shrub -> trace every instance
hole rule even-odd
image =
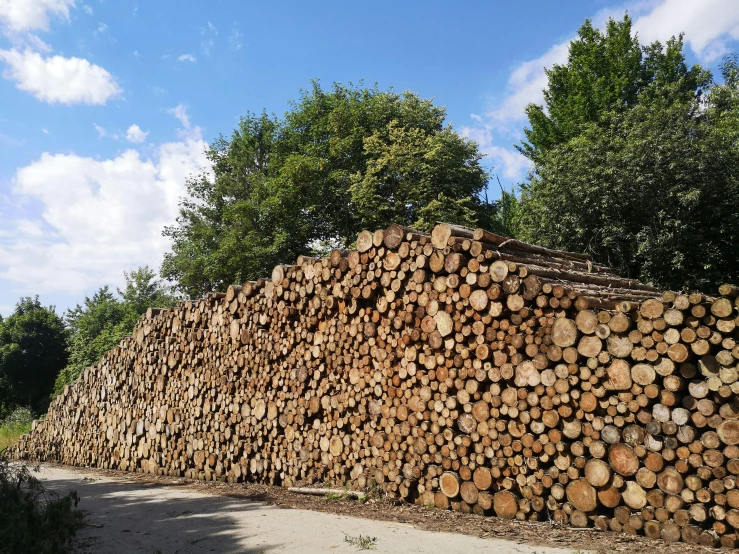
[[[0,458],[0,535],[0,554],[31,553],[47,554],[67,552],[72,538],[82,521],[82,513],[77,508],[79,497],[74,491],[62,496],[43,487],[40,481],[33,476],[26,465],[12,464],[4,458]]]

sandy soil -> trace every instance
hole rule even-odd
[[[346,541],[360,536],[375,538],[372,551],[380,553],[401,553],[606,554],[639,552],[681,554],[719,551],[691,545],[671,545],[638,537],[598,532],[594,530],[578,531],[546,523],[525,523],[424,508],[380,498],[362,504],[352,500],[329,501],[324,498],[291,493],[282,488],[257,485],[210,483],[155,476],[44,465],[37,475],[48,487],[58,491],[76,490],[81,498],[80,508],[87,512],[86,525],[78,533],[75,543],[77,553],[142,553],[153,554],[298,552],[302,554],[358,552],[360,548]]]

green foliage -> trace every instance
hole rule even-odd
[[[53,307],[42,307],[37,296],[23,298],[18,302],[13,313],[0,323],[0,401],[0,406],[8,409],[18,405],[27,405],[37,412],[45,411],[48,404],[48,397],[53,388],[54,380],[57,373],[67,362],[66,344],[67,333],[62,320],[55,312]]]
[[[739,213],[735,208],[738,188],[739,139],[736,60],[727,60],[723,66],[725,85],[711,84],[710,75],[697,66],[686,68],[680,39],[672,39],[664,47],[657,43],[642,48],[631,34],[631,23],[627,16],[623,22],[610,21],[604,36],[587,22],[580,31],[580,38],[571,44],[568,64],[550,70],[545,109],[534,105],[528,108],[530,128],[520,150],[534,162],[534,172],[522,187],[518,213],[518,233],[521,238],[556,248],[585,251],[629,276],[666,287],[714,289],[720,283],[739,279]]]
[[[118,289],[118,298],[113,294],[107,286],[102,287],[91,297],[86,297],[83,306],[79,305],[67,311],[65,318],[70,334],[69,349],[69,362],[57,375],[53,394],[60,394],[66,385],[74,381],[84,369],[95,364],[103,354],[118,344],[123,336],[130,333],[141,315],[150,307],[168,307],[176,304],[176,298],[171,293],[148,267],[143,267],[129,273],[125,272],[126,285],[123,290]]]
[[[32,553],[45,554],[68,553],[71,540],[82,521],[82,514],[77,508],[79,498],[75,491],[62,497],[44,488],[25,465],[12,464],[0,457],[0,537],[0,554]]]
[[[282,119],[265,115],[246,114],[231,137],[214,141],[207,155],[213,166],[213,177],[202,176],[188,183],[189,198],[183,199],[177,224],[165,229],[164,234],[173,240],[172,252],[165,256],[161,275],[178,283],[180,289],[192,297],[271,273],[272,266],[293,260],[300,254],[324,252],[333,247],[350,247],[361,228],[383,228],[394,222],[429,229],[437,218],[468,225],[487,225],[495,219],[496,205],[480,199],[487,181],[476,145],[458,135],[450,126],[444,124],[445,110],[414,94],[338,85],[326,92],[315,81],[311,90],[303,92]]]

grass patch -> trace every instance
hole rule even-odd
[[[18,408],[12,412],[5,418],[0,421],[0,454],[16,442],[21,435],[28,433],[31,429],[32,422],[34,418],[32,412],[27,408]]]
[[[31,423],[26,424],[4,424],[0,425],[0,452],[2,452],[17,441],[21,435],[28,433],[31,429]]]

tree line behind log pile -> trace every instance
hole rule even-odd
[[[134,332],[53,402],[48,415],[10,451],[16,457],[212,480],[255,481],[286,486],[323,481],[363,489],[375,482],[390,494],[421,504],[521,520],[541,520],[711,545],[736,546],[739,523],[739,405],[738,289],[722,285],[717,296],[663,292],[619,276],[586,255],[545,249],[481,230],[438,223],[430,235],[395,225],[383,231],[359,233],[355,251],[335,251],[323,259],[301,257],[295,265],[275,267],[270,279],[248,282],[168,310],[149,309]]]

